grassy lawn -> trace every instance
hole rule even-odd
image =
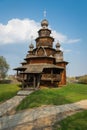
[[[68,117],[65,119],[59,122],[56,122],[53,127],[53,130],[87,130],[87,111],[83,111],[83,112],[78,113],[72,116]]]
[[[16,95],[17,91],[20,89],[17,84],[0,84],[0,103]]]
[[[51,105],[49,104],[56,105],[60,105],[64,104],[71,103],[85,99],[87,99],[87,85],[79,84],[69,84],[65,87],[59,88],[43,89],[36,91],[25,98],[17,108],[17,110],[21,110],[29,108],[38,107],[42,105]]]

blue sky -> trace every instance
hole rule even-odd
[[[67,66],[67,75],[70,76],[77,76],[87,74],[87,57],[86,59],[87,53],[87,0],[30,0],[0,0],[0,55],[4,56],[7,60],[7,61],[10,65],[9,75],[10,74],[16,74],[13,70],[14,67],[20,66],[20,64],[26,56],[27,52],[29,49],[29,45],[31,41],[31,36],[33,36],[33,43],[35,44],[34,40],[37,35],[37,32],[40,27],[40,23],[44,18],[43,14],[44,10],[48,11],[46,17],[49,22],[49,28],[51,28],[53,37],[55,38],[54,46],[54,48],[56,43],[59,39],[62,48],[64,52],[64,59],[70,63]]]

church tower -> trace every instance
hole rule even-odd
[[[50,36],[51,32],[52,31],[48,29],[48,22],[45,18],[41,23],[41,27],[43,27],[38,31],[38,35],[39,35],[37,39],[36,37],[36,47],[41,47],[39,46],[47,47],[51,47],[52,49],[53,45],[54,38],[53,38]]]
[[[35,89],[40,87],[42,86],[57,87],[62,86],[66,84],[66,64],[67,66],[68,62],[64,61],[63,57],[63,53],[60,49],[60,43],[58,42],[57,41],[56,48],[53,48],[54,40],[54,39],[51,35],[51,31],[48,27],[49,24],[47,20],[45,18],[41,23],[41,28],[38,32],[38,37],[34,40],[36,41],[36,45],[35,49],[33,43],[30,43],[29,48],[28,54],[27,54],[25,59],[23,59],[27,62],[23,62],[21,67],[15,68],[16,71],[17,69],[17,74],[19,80],[23,83],[25,88],[27,87],[25,86],[33,86]]]

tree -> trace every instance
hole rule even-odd
[[[6,76],[7,72],[9,68],[9,65],[6,60],[3,56],[0,56],[0,79],[4,79]]]

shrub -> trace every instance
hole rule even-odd
[[[80,83],[87,84],[87,75],[85,76],[83,76],[79,78],[78,82]]]
[[[11,83],[11,80],[0,80],[0,84],[7,84]]]

